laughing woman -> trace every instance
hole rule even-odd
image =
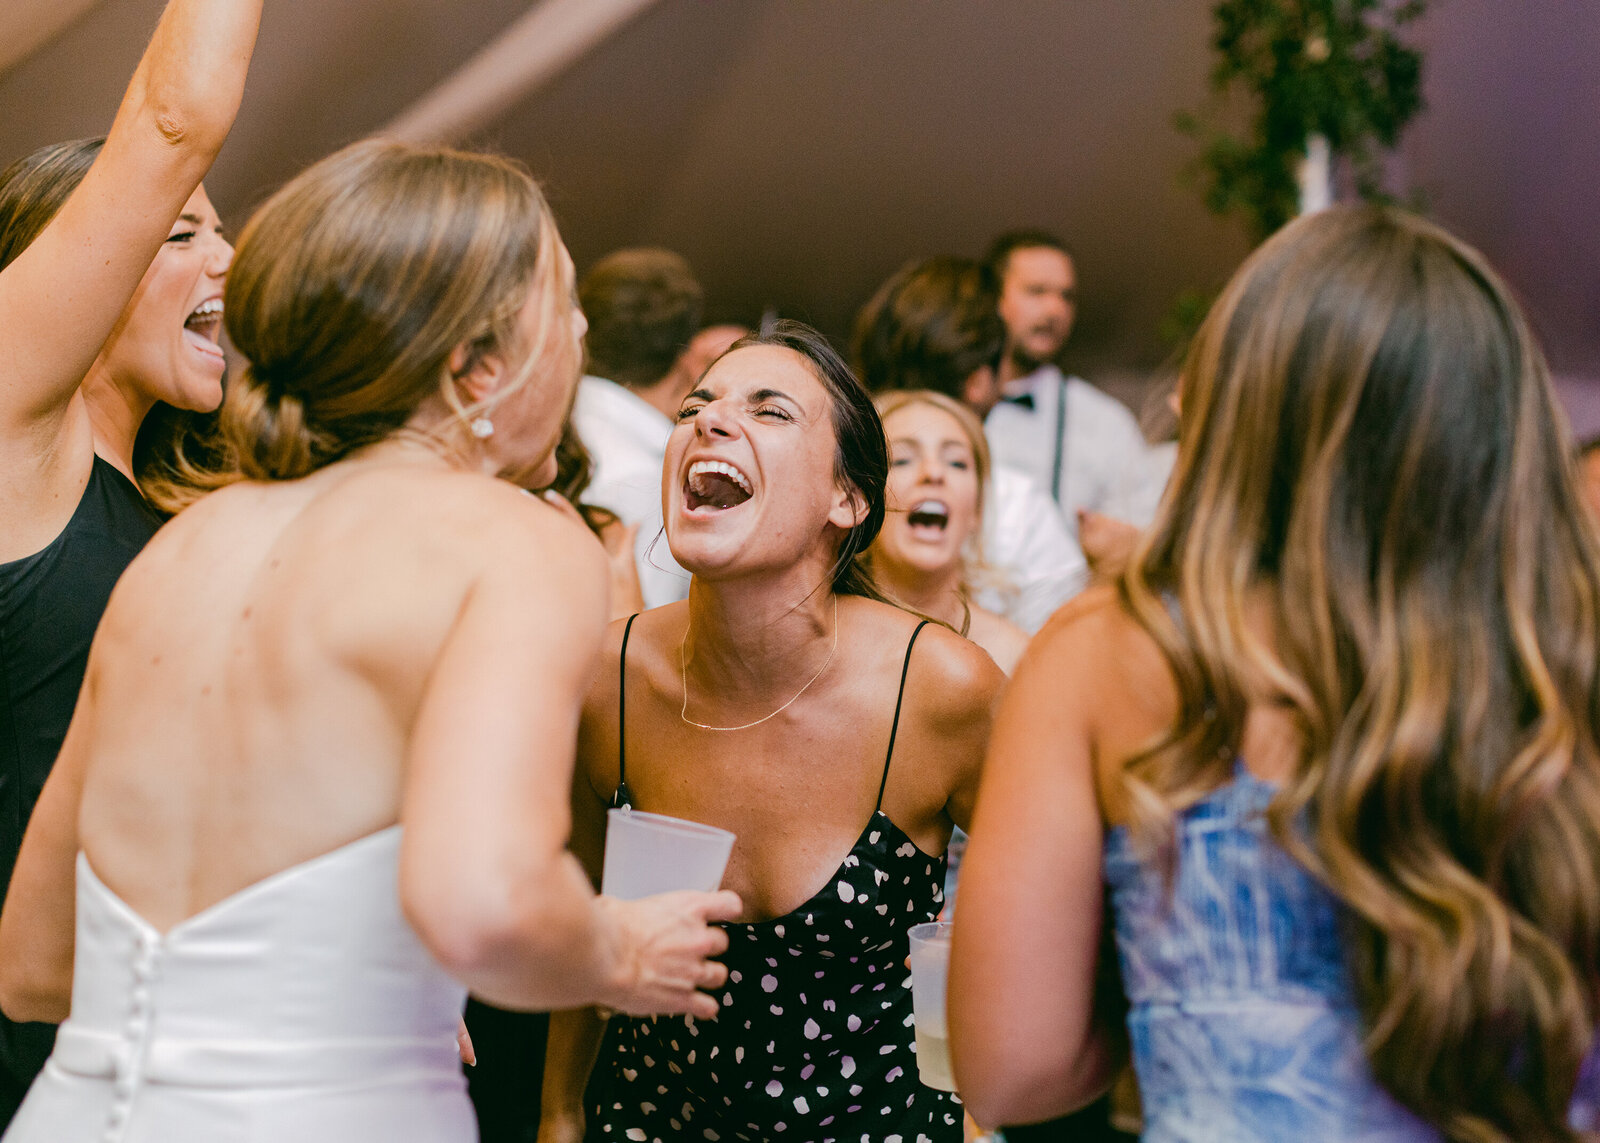
[[[89,645],[115,580],[154,532],[158,521],[133,482],[132,455],[141,420],[158,399],[183,408],[212,409],[220,402],[224,362],[219,347],[222,281],[232,254],[200,182],[230,129],[240,102],[262,0],[171,0],[104,142],[57,144],[18,161],[0,174],[0,679],[0,898],[10,878],[25,824],[59,750],[82,682]],[[0,1129],[10,1118],[50,1049],[49,1028],[0,1022]]]
[[[614,625],[602,675],[581,723],[573,846],[597,874],[608,805],[619,803],[724,827],[738,836],[724,882],[746,905],[739,922],[729,926],[728,981],[715,1022],[613,1018],[605,1028],[586,1102],[583,1090],[603,1027],[591,1013],[566,1013],[553,1021],[540,1140],[846,1138],[959,1140],[961,1116],[952,1098],[918,1083],[906,975],[907,929],[941,909],[945,848],[953,825],[967,821],[1001,674],[974,645],[883,601],[854,557],[870,544],[882,523],[888,462],[881,424],[866,391],[819,334],[786,322],[771,334],[746,336],[710,367],[683,406],[665,458],[664,516],[672,555],[694,575],[688,599]]]
[[[884,526],[869,552],[873,575],[892,597],[933,618],[940,619],[987,651],[1004,672],[1010,675],[1027,644],[1027,634],[1006,619],[971,602],[973,575],[981,565],[982,506],[991,463],[981,423],[967,407],[940,393],[921,391],[888,391],[877,399],[890,447],[889,509]]]

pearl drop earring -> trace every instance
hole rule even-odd
[[[477,439],[484,440],[492,436],[495,430],[493,423],[487,415],[474,418],[470,423],[470,430]]]

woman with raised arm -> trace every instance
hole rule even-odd
[[[729,933],[728,977],[714,1022],[612,1017],[604,1027],[590,1011],[553,1016],[540,1140],[850,1138],[961,1139],[960,1107],[946,1094],[918,1084],[906,969],[908,927],[936,916],[942,900],[944,849],[953,824],[966,820],[1001,673],[976,646],[883,601],[854,557],[870,544],[883,519],[887,455],[881,425],[867,392],[821,335],[786,321],[771,332],[743,337],[708,369],[682,406],[664,461],[664,520],[673,556],[694,574],[688,599],[614,624],[580,726],[573,846],[597,875],[608,805],[622,804],[724,827],[738,835],[724,881],[746,904]]]
[[[251,365],[230,387],[221,422],[240,476],[171,521],[122,576],[97,636],[77,714],[29,828],[0,927],[0,1004],[15,1018],[62,1019],[57,1049],[15,1120],[7,1143],[389,1139],[444,1143],[476,1137],[454,1040],[466,988],[501,1006],[535,1008],[597,1003],[625,1011],[713,1014],[725,936],[705,923],[738,912],[733,894],[684,894],[627,904],[597,901],[565,847],[573,736],[607,613],[604,554],[582,527],[508,482],[541,487],[554,477],[553,450],[579,374],[583,320],[572,301],[572,266],[537,187],[520,166],[492,157],[368,141],[325,159],[276,193],[246,228],[227,288],[229,334]]]
[[[1481,256],[1433,225],[1394,209],[1346,206],[1295,221],[1254,253],[1214,305],[1183,368],[1178,465],[1157,520],[1120,578],[1067,607],[1029,647],[999,714],[964,870],[951,967],[949,1016],[956,1076],[972,1111],[986,1122],[1036,1122],[1094,1096],[1114,1063],[1113,988],[1097,987],[1103,900],[1108,897],[1148,1140],[1158,1143],[1573,1141],[1594,1128],[1600,1077],[1592,1054],[1600,971],[1600,554],[1574,485],[1570,452],[1539,350],[1507,290]]]
[[[232,254],[200,182],[227,136],[240,102],[262,7],[261,0],[170,0],[106,139],[48,147],[0,172],[0,821],[0,901],[10,878],[25,825],[58,752],[80,688],[91,639],[115,580],[159,524],[133,482],[133,443],[143,416],[157,400],[196,410],[217,407],[224,364],[218,341],[223,277]],[[8,1122],[50,1049],[52,1030],[0,1021],[0,1129]]]

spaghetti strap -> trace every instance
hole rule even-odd
[[[885,790],[897,734],[912,650],[921,631],[931,621],[924,619],[917,624],[908,642],[902,669],[893,722],[881,780],[874,812],[880,811]]]
[[[624,630],[619,657],[618,744],[619,781],[611,803],[612,808],[632,808],[634,799],[626,781],[625,769],[626,765],[626,729],[625,716],[626,694],[626,651],[633,624],[638,617],[638,612],[628,618]]]

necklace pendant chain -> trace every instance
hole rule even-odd
[[[680,670],[682,682],[683,696],[680,718],[686,724],[699,729],[718,732],[737,731],[752,728],[777,716],[799,699],[823,674],[831,663],[838,646],[839,633],[838,614],[838,597],[835,593],[833,613],[833,641],[828,655],[819,669],[792,697],[772,712],[755,721],[737,726],[714,726],[700,723],[686,717],[688,700],[686,646],[688,633],[680,644]]]

